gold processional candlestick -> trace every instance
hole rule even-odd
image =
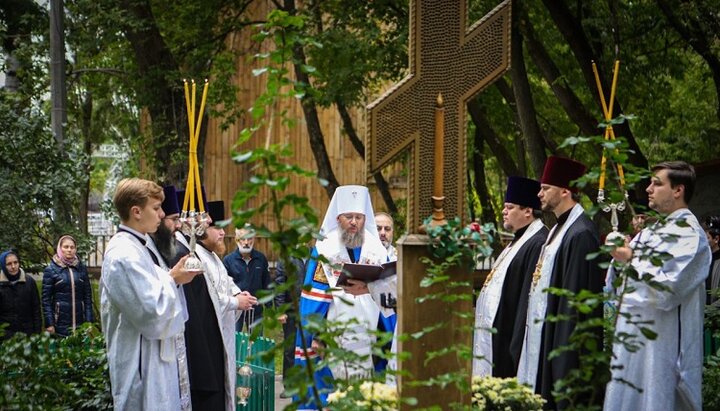
[[[202,235],[209,224],[210,220],[204,208],[199,171],[197,152],[197,148],[207,96],[208,80],[206,79],[204,85],[199,114],[196,119],[195,107],[196,103],[196,82],[192,80],[191,93],[187,81],[183,79],[185,99],[188,117],[189,135],[189,152],[188,159],[189,167],[184,200],[180,221],[182,225],[182,232],[189,237],[190,257],[186,260],[185,269],[189,271],[205,271],[202,262],[194,255],[197,237]],[[198,209],[195,209],[196,192]]]
[[[625,202],[629,196],[625,188],[625,182],[622,164],[617,164],[617,170],[619,179],[620,189],[624,191],[624,198],[618,203],[605,203],[605,190],[606,166],[607,160],[605,152],[606,148],[603,148],[597,200],[599,205],[601,205],[604,212],[611,212],[611,223],[613,230],[606,238],[606,244],[613,245],[616,243],[618,238],[624,239],[625,235],[618,230],[619,220],[617,212],[621,212],[625,210]],[[617,79],[619,71],[619,59],[615,62],[609,102],[606,102],[605,96],[595,62],[592,62],[592,66],[606,123],[604,137],[605,140],[615,140],[615,135],[611,124],[613,107],[617,84]]]
[[[443,208],[444,204],[443,186],[444,166],[444,102],[441,94],[438,94],[436,103],[435,118],[434,165],[434,179],[432,201],[433,207],[431,225],[435,226],[440,225],[444,225],[448,222],[446,221]]]

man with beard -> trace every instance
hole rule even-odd
[[[189,313],[189,317],[185,331],[190,379],[192,407],[197,410],[231,410],[235,408],[235,382],[236,378],[235,363],[235,330],[234,325],[240,310],[248,310],[257,303],[257,299],[246,292],[241,292],[234,284],[218,255],[225,253],[224,230],[214,224],[224,219],[224,204],[221,200],[207,203],[207,209],[211,222],[199,240],[195,255],[204,263],[205,272],[184,287]]]
[[[569,305],[567,297],[548,293],[547,287],[564,289],[576,294],[585,289],[597,294],[602,291],[604,279],[597,262],[586,258],[588,254],[597,252],[600,246],[598,231],[580,204],[577,189],[572,182],[585,174],[585,165],[570,159],[552,156],[546,162],[538,195],[543,211],[553,213],[558,221],[550,232],[541,252],[531,283],[526,322],[526,331],[518,371],[518,381],[531,385],[546,400],[548,409],[567,408],[566,402],[555,403],[552,393],[555,382],[565,377],[580,366],[580,352],[570,349],[550,359],[551,351],[568,345],[576,324],[592,317],[602,317],[602,309],[586,314],[577,311]],[[555,322],[544,322],[547,317],[568,319]],[[598,331],[596,347],[602,347],[601,331]],[[588,386],[589,391],[598,387]]]
[[[503,228],[515,234],[513,241],[499,254],[485,281],[477,300],[475,318],[473,372],[473,376],[492,376],[504,378],[517,376],[517,367],[524,337],[528,295],[533,272],[541,249],[549,232],[540,219],[542,215],[540,202],[537,195],[541,185],[538,181],[522,177],[510,176],[508,180],[503,211]],[[492,328],[496,329],[495,333],[489,332]]]
[[[147,247],[152,251],[151,255],[158,265],[163,268],[171,267],[170,263],[178,253],[175,237],[175,233],[181,228],[180,217],[180,209],[178,204],[176,188],[172,185],[162,187],[165,197],[161,206],[165,214],[156,232],[149,235],[150,239],[147,243]]]
[[[300,301],[300,318],[304,325],[308,323],[311,316],[324,317],[333,324],[346,323],[345,327],[336,339],[337,344],[346,351],[356,354],[356,360],[329,358],[330,366],[318,367],[323,343],[316,339],[314,334],[305,329],[304,340],[297,334],[295,364],[304,368],[308,360],[316,364],[314,379],[324,406],[334,378],[343,379],[363,377],[372,373],[373,365],[371,354],[374,338],[373,333],[377,327],[380,309],[378,302],[374,301],[366,284],[362,281],[349,279],[348,285],[336,288],[343,264],[352,263],[380,265],[387,262],[387,252],[379,238],[368,189],[363,186],[351,185],[338,187],[333,195],[322,225],[320,233],[324,238],[316,243],[311,255],[324,257],[329,261],[320,263],[315,258],[308,261],[305,279]],[[303,398],[295,400],[302,402],[301,409],[312,409],[314,405],[310,391]],[[307,346],[307,354],[303,348]]]
[[[182,225],[179,221],[179,215],[178,218],[178,227],[174,234],[175,239],[174,243],[175,255],[169,260],[169,264],[173,264],[186,255],[190,253],[189,238],[180,230]],[[176,190],[176,196],[179,212],[183,211],[182,210],[179,205],[184,203],[186,190]],[[208,209],[204,187],[201,187],[200,190],[203,200],[204,210]]]
[[[169,271],[171,266],[168,262],[172,260],[177,254],[174,233],[180,229],[180,213],[175,186],[163,186],[164,198],[161,207],[165,215],[157,229],[154,233],[149,233],[146,245],[155,264],[163,270]],[[174,338],[175,352],[177,360],[182,410],[189,409],[191,404],[190,397],[189,377],[187,366],[187,359],[184,333],[179,333]],[[182,301],[185,317],[187,321],[187,310],[184,292],[178,294]]]
[[[263,290],[268,290],[271,282],[268,261],[264,254],[254,248],[255,232],[248,224],[244,228],[235,230],[235,241],[238,247],[233,252],[223,258],[223,262],[229,274],[238,288],[248,292],[253,296],[258,297],[258,291]],[[240,319],[236,324],[236,331],[242,331],[243,325],[251,326],[249,313],[242,312]],[[253,311],[254,322],[259,322],[262,318],[262,305],[258,305]]]

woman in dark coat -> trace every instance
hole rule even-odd
[[[46,330],[51,333],[56,333],[62,336],[67,336],[81,324],[93,321],[92,289],[86,267],[79,260],[76,253],[76,242],[73,237],[66,235],[60,238],[57,245],[56,252],[50,263],[44,271],[42,293],[42,303]]]
[[[18,332],[24,333],[28,335],[40,333],[42,327],[40,309],[40,301],[36,284],[33,278],[25,273],[20,264],[17,253],[13,251],[5,251],[0,256],[0,324],[7,324],[2,340],[8,339]]]

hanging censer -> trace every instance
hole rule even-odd
[[[246,406],[252,393],[252,380],[253,372],[251,367],[248,362],[248,358],[251,356],[253,343],[250,337],[252,334],[252,325],[254,322],[254,308],[252,308],[246,312],[245,319],[245,324],[247,327],[248,342],[246,356],[242,366],[238,367],[237,371],[238,377],[238,385],[236,389],[237,404],[241,406]]]
[[[208,85],[207,78],[204,85],[199,114],[196,121],[195,109],[196,103],[196,85],[193,79],[190,93],[187,80],[183,80],[186,106],[187,110],[189,131],[189,152],[188,159],[189,167],[185,194],[180,221],[182,225],[181,231],[189,238],[190,253],[183,267],[188,271],[205,271],[202,262],[195,255],[197,237],[203,235],[210,221],[204,207],[199,171],[197,152],[197,147],[207,95]],[[197,212],[195,208],[196,193],[198,206]]]
[[[606,165],[607,161],[606,152],[607,147],[603,147],[597,200],[603,211],[611,213],[611,219],[612,231],[607,235],[605,245],[616,245],[619,239],[624,239],[626,235],[618,230],[619,222],[618,211],[623,212],[626,208],[626,202],[628,199],[628,193],[625,187],[625,181],[623,168],[621,164],[617,164],[617,171],[620,188],[624,194],[622,199],[619,203],[606,202],[605,193],[605,189]],[[605,119],[605,128],[604,139],[607,141],[616,139],[612,125],[612,114],[619,70],[619,59],[615,62],[609,102],[606,100],[600,80],[599,74],[595,62],[592,63],[593,70]]]

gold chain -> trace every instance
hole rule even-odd
[[[534,289],[539,281],[540,277],[541,277],[542,265],[542,257],[544,257],[544,251],[541,256],[541,258],[536,265],[535,271],[533,272],[532,281],[532,289]]]
[[[557,225],[553,229],[549,234],[545,244],[543,245],[540,256],[536,265],[535,271],[533,273],[531,289],[531,293],[535,289],[541,277],[543,264],[546,252],[548,247],[555,241],[557,236],[555,232],[559,229]]]
[[[487,287],[492,279],[497,269],[508,255],[509,255],[512,248],[514,244],[514,242],[506,247],[500,255],[498,260],[486,278],[482,287],[481,292],[485,291]]]

